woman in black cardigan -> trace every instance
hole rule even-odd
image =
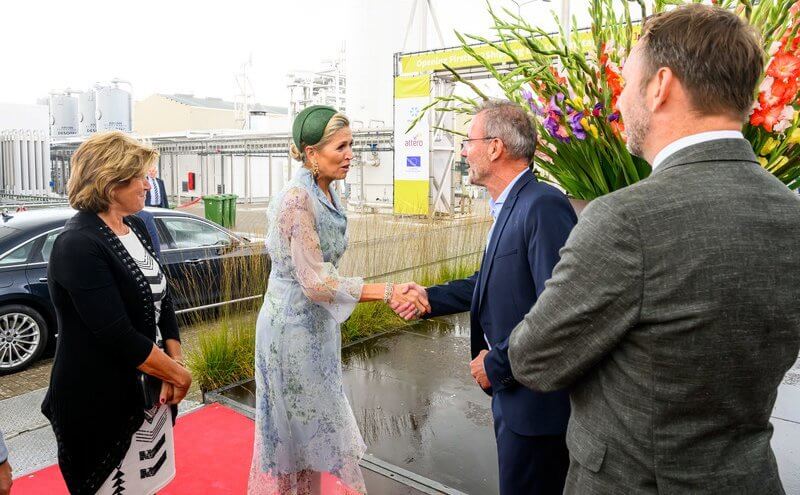
[[[148,185],[144,175],[159,153],[118,131],[94,135],[81,145],[73,156],[68,191],[70,205],[79,210],[55,241],[48,267],[48,284],[58,319],[59,337],[49,388],[42,407],[56,435],[60,468],[71,494],[117,493],[108,489],[121,479],[127,493],[152,493],[174,476],[174,459],[171,452],[171,428],[174,418],[173,406],[185,397],[192,378],[183,365],[178,326],[171,299],[144,223],[132,214],[142,209]],[[140,371],[164,380],[155,406],[146,411],[139,381]],[[167,468],[173,473],[156,488],[145,488],[155,479],[163,479]],[[141,471],[128,462],[134,458],[149,462]],[[141,448],[140,441],[152,441],[152,448]],[[164,430],[169,430],[166,441],[159,441]],[[164,351],[155,343],[163,340]]]

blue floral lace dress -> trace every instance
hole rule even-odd
[[[272,262],[268,288],[257,322],[255,372],[257,386],[255,444],[248,491],[252,494],[304,495],[312,492],[308,480],[309,473],[322,473],[323,484],[328,486],[324,493],[367,493],[358,463],[366,449],[342,385],[340,324],[348,318],[360,297],[363,280],[359,278],[344,278],[337,273],[337,265],[347,246],[347,220],[338,198],[332,190],[332,203],[319,188],[308,169],[301,167],[287,186],[272,202],[268,212],[268,229],[266,243]]]

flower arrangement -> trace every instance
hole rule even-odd
[[[650,165],[627,151],[625,128],[616,103],[624,85],[621,70],[641,28],[631,18],[630,4],[639,7],[642,19],[648,15],[644,0],[590,0],[591,28],[587,31],[573,30],[569,37],[563,31],[553,34],[531,25],[522,17],[507,10],[501,15],[488,6],[499,41],[492,41],[479,36],[458,34],[463,49],[493,76],[508,99],[521,105],[533,115],[539,138],[534,164],[544,178],[558,184],[573,198],[589,200],[639,181],[650,174]],[[800,133],[797,110],[798,82],[800,75],[800,40],[797,36],[799,0],[762,0],[755,6],[748,0],[719,0],[720,7],[734,9],[761,34],[770,56],[752,114],[742,133],[753,145],[763,166],[792,188],[800,187]],[[451,96],[436,98],[425,110],[469,112],[481,102],[476,99]],[[506,55],[510,61],[506,67],[498,68],[481,56],[469,43],[486,43]],[[655,0],[651,12],[661,12],[669,6],[682,4],[682,0]],[[461,78],[457,71],[445,66],[456,80],[472,88],[480,99],[488,98],[475,85]],[[512,47],[521,43],[529,56],[520,58]]]
[[[793,189],[800,187],[800,133],[797,107],[800,75],[800,36],[798,38],[800,2],[774,2],[781,10],[769,13],[777,15],[775,21],[761,14],[760,10],[767,7],[760,3],[749,16],[750,21],[763,33],[768,59],[751,115],[743,131],[746,137],[753,145],[761,165]],[[743,11],[746,6],[741,6],[738,10]]]

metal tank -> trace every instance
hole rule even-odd
[[[130,89],[130,84],[125,81],[115,79],[111,81],[111,86],[98,86],[96,89],[96,128],[97,132],[115,130],[119,130],[125,132],[131,132],[132,127],[131,116],[131,92],[119,87],[120,84],[126,84]]]
[[[27,130],[15,129],[0,132],[0,191],[13,194],[46,194],[51,191],[50,182],[50,161],[49,138],[46,131]]]
[[[54,138],[74,136],[78,134],[78,98],[72,95],[72,90],[68,90],[51,92],[49,101],[50,119],[50,135]]]
[[[95,104],[96,100],[95,89],[90,89],[80,93],[78,97],[78,107],[79,111],[78,116],[78,131],[80,136],[87,136],[96,132],[97,131],[96,118],[96,106]]]

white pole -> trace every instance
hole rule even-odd
[[[418,12],[419,42],[419,46],[418,50],[423,51],[428,49],[427,37],[428,25],[428,5],[427,1],[419,1],[417,5],[419,9]]]
[[[562,27],[567,38],[567,42],[569,45],[571,32],[570,7],[570,0],[562,0],[561,7],[561,13]]]

